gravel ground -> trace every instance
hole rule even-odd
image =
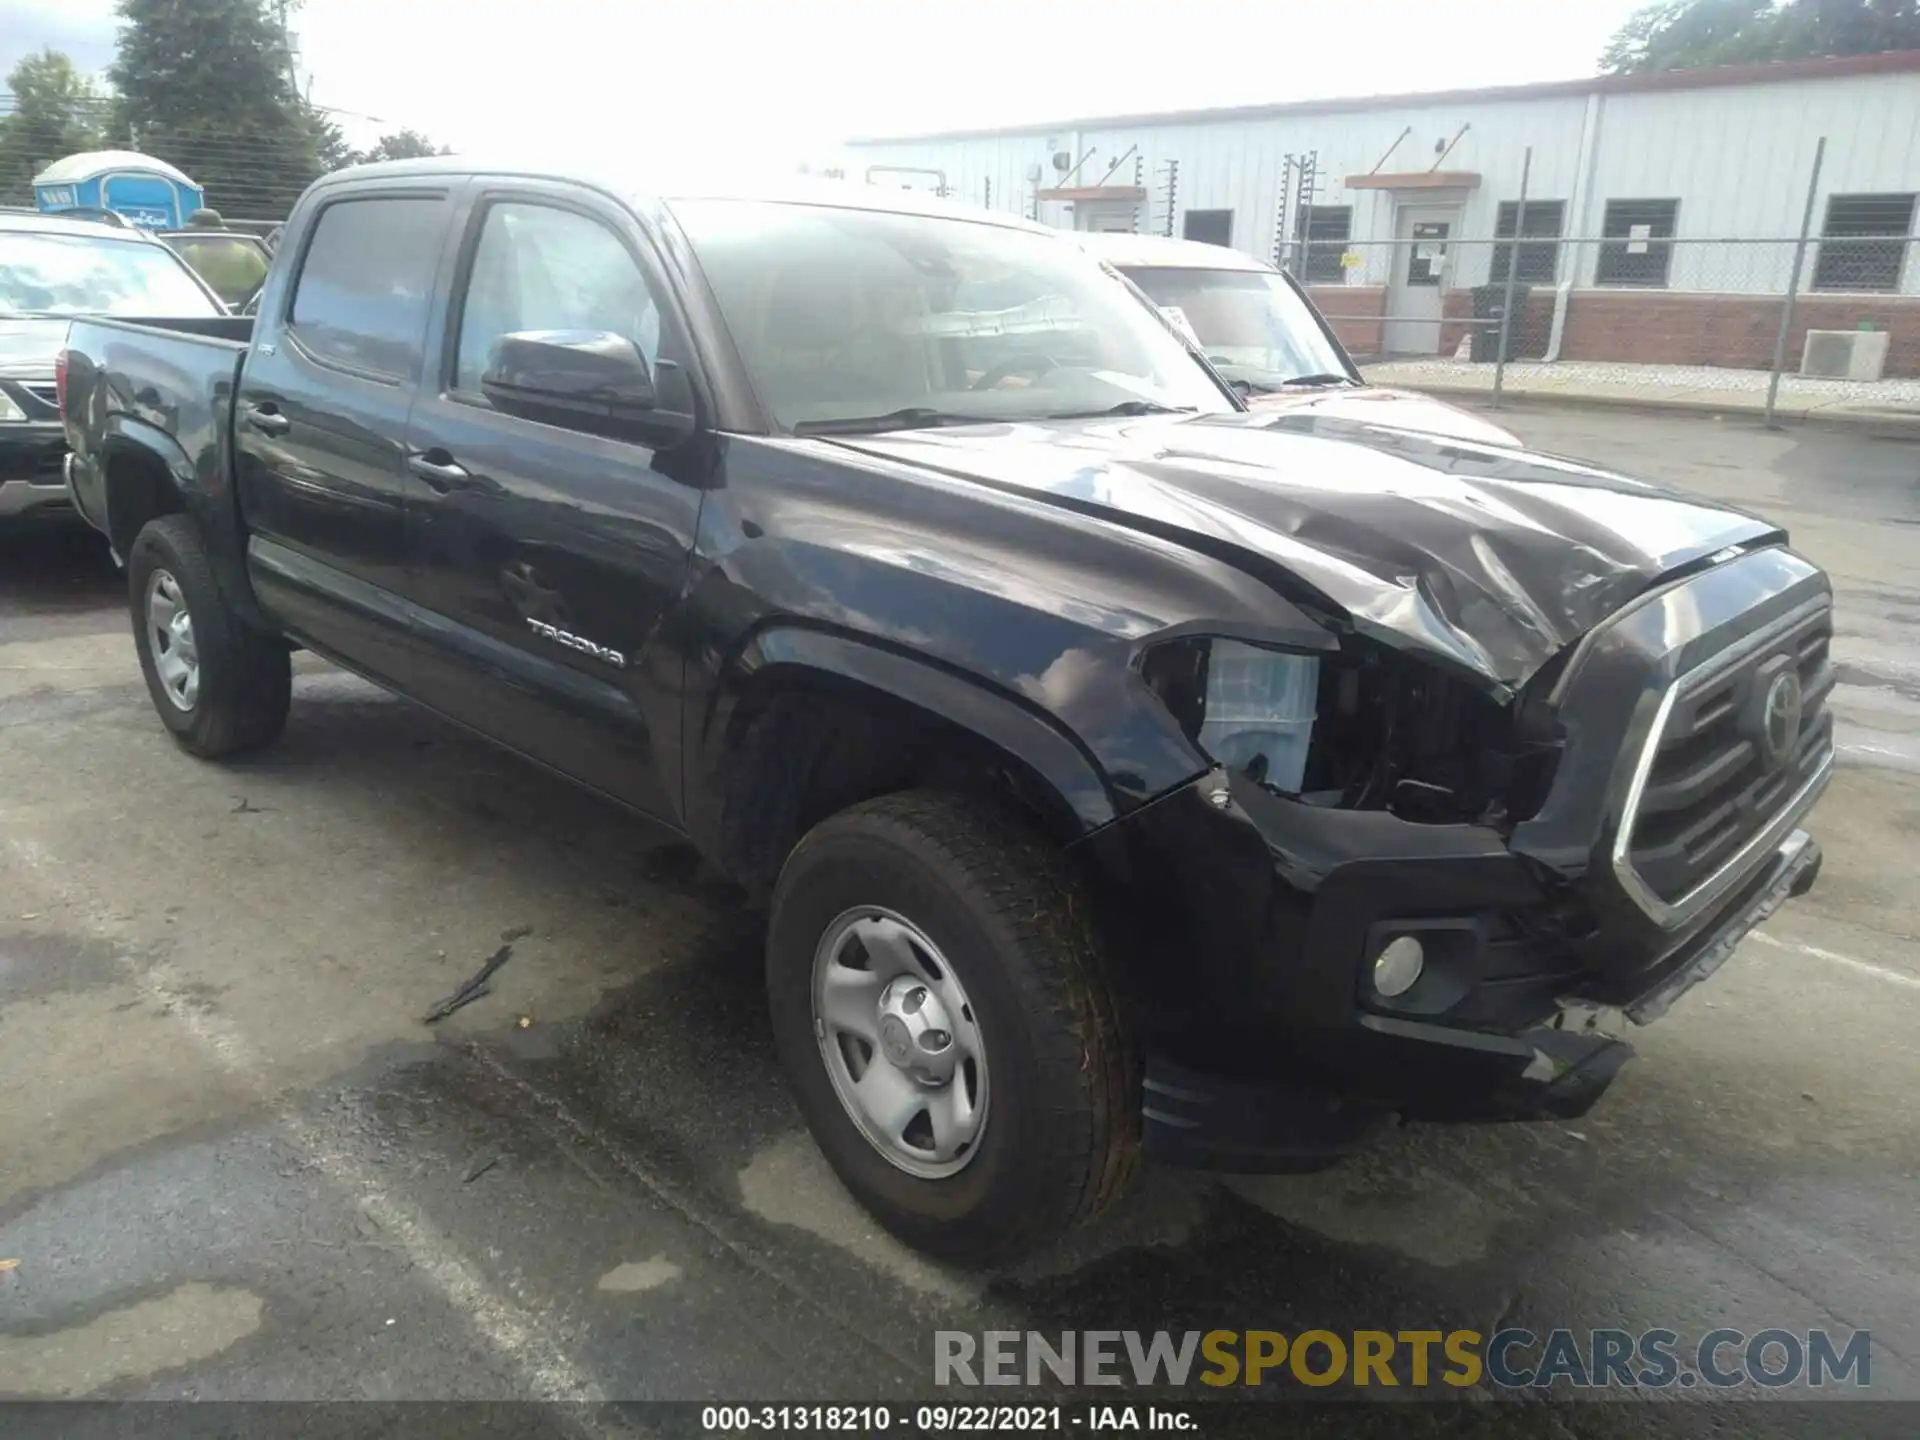
[[[1649,393],[1721,391],[1737,394],[1765,393],[1771,372],[1702,366],[1653,365],[1566,360],[1552,363],[1516,361],[1506,367],[1506,383],[1516,385],[1549,380],[1565,386],[1644,387]],[[1872,383],[1791,376],[1782,376],[1780,394],[1785,400],[1844,401],[1891,406],[1920,405],[1920,379],[1890,379]],[[1491,364],[1439,358],[1427,359],[1397,359],[1390,362],[1397,383],[1418,383],[1419,378],[1456,379],[1491,375]]]

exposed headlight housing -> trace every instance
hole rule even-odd
[[[21,423],[26,421],[28,417],[22,408],[4,388],[0,388],[0,423]]]
[[[1277,648],[1226,637],[1180,639],[1154,647],[1145,656],[1142,675],[1189,736],[1214,761],[1278,791],[1297,795],[1304,786],[1321,700],[1322,664],[1319,655]]]
[[[1212,761],[1270,790],[1318,807],[1384,811],[1414,823],[1478,823],[1505,827],[1537,813],[1558,762],[1559,739],[1551,716],[1529,723],[1524,706],[1504,705],[1420,656],[1397,652],[1361,637],[1343,634],[1336,649],[1285,648],[1227,636],[1183,636],[1154,643],[1142,654],[1141,676],[1196,747]]]
[[[1196,737],[1204,750],[1221,763],[1285,793],[1298,793],[1302,787],[1318,707],[1319,657],[1286,652],[1220,638],[1210,644],[1203,698],[1203,717]]]

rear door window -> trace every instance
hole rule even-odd
[[[320,213],[298,277],[288,328],[304,350],[321,361],[394,380],[413,381],[419,374],[436,264],[450,205],[444,197],[370,196],[333,202]]]

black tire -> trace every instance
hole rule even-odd
[[[163,723],[183,749],[203,758],[214,759],[265,746],[282,732],[291,702],[291,656],[284,640],[249,627],[225,601],[195,524],[183,515],[168,515],[149,522],[137,535],[128,558],[129,601],[136,646],[152,702]],[[159,570],[172,577],[188,612],[199,666],[197,695],[189,706],[171,697],[157,664],[148,612],[149,588]]]
[[[1000,1264],[1045,1245],[1103,1209],[1125,1189],[1139,1165],[1140,1088],[1136,1050],[1105,972],[1089,897],[1059,849],[1012,815],[982,800],[917,790],[862,803],[821,823],[792,851],[776,885],[769,929],[767,976],[775,1040],[813,1137],[849,1191],[892,1233],[917,1249],[968,1265]],[[992,1086],[979,1151],[955,1175],[922,1179],[891,1163],[850,1117],[831,1080],[814,1027],[812,975],[816,949],[836,918],[863,905],[879,906],[909,920],[937,945],[965,987],[980,1025]]]

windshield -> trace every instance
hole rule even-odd
[[[1304,299],[1276,272],[1192,268],[1128,267],[1123,272],[1177,322],[1183,323],[1226,379],[1245,383],[1254,390],[1269,390],[1300,377],[1346,376],[1348,365],[1327,337]]]
[[[757,390],[781,428],[803,433],[1174,410],[1225,412],[1235,406],[1165,327],[1093,261],[1061,240],[993,223],[825,206],[745,201],[677,201],[672,208],[690,239]]]
[[[211,234],[168,235],[165,240],[231,308],[244,305],[263,284],[268,271],[267,255],[262,245],[249,237]]]
[[[194,317],[218,314],[218,308],[178,258],[161,244],[96,236],[0,230],[0,314],[26,314]]]

